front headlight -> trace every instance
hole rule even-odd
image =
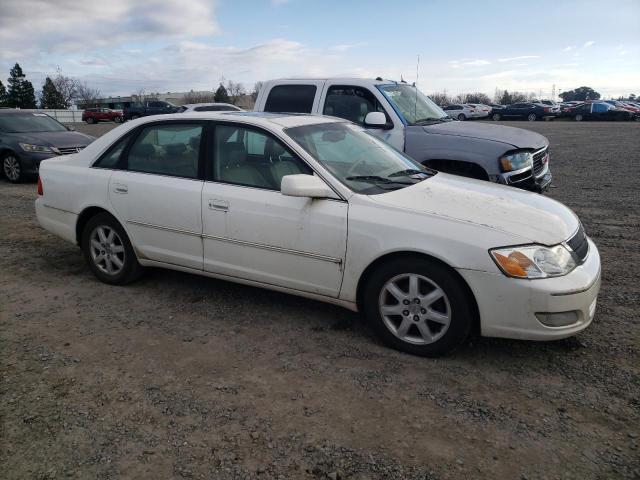
[[[23,143],[19,143],[20,147],[25,151],[27,152],[38,153],[53,153],[51,149],[50,148],[46,146],[27,144]]]
[[[526,245],[524,246],[502,248],[490,250],[490,253],[495,262],[505,275],[512,277],[532,279],[554,277],[565,275],[572,271],[576,267],[576,263],[570,252],[562,245],[551,247],[536,245]]]
[[[509,172],[522,169],[533,165],[533,154],[528,151],[521,151],[519,152],[513,152],[502,156],[500,159],[501,166],[504,172]]]

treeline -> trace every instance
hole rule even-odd
[[[92,105],[101,97],[100,91],[75,78],[64,75],[59,68],[51,77],[47,76],[40,92],[36,95],[33,85],[27,78],[20,66],[17,62],[10,71],[6,88],[0,80],[0,107],[31,109],[39,107],[45,109],[68,109],[75,103],[86,105]]]
[[[527,93],[515,91],[501,90],[497,90],[494,96],[493,100],[486,94],[481,92],[467,93],[463,93],[453,96],[448,95],[447,92],[436,92],[430,96],[434,102],[441,106],[452,104],[486,104],[484,105],[494,104],[507,105],[520,102],[527,102],[538,98],[534,92]]]
[[[196,92],[192,91],[187,93],[184,98],[184,104],[205,103],[209,103],[213,102],[222,103],[229,103],[236,105],[240,102],[243,96],[248,95],[255,101],[264,82],[259,81],[254,84],[253,88],[249,93],[241,82],[235,82],[230,80],[225,84],[220,82],[215,92]]]

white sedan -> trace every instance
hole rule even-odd
[[[587,327],[593,319],[600,282],[600,258],[595,244],[586,236],[577,216],[564,205],[538,194],[429,170],[354,124],[331,117],[245,112],[219,113],[187,113],[144,118],[121,125],[76,154],[41,162],[36,211],[40,224],[49,231],[80,246],[92,271],[103,282],[123,285],[137,278],[145,266],[163,267],[272,289],[335,304],[363,313],[384,342],[397,349],[428,357],[451,351],[473,332],[488,336],[547,341],[571,336]]]

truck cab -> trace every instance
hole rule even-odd
[[[284,79],[265,82],[257,97],[254,111],[319,114],[344,118],[362,126],[424,165],[437,170],[519,187],[534,191],[541,191],[548,187],[551,181],[549,166],[548,142],[546,138],[531,131],[509,127],[456,121],[414,86],[393,80],[352,78],[326,78],[322,79]]]

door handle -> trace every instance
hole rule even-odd
[[[216,210],[225,211],[225,212],[229,210],[229,202],[224,200],[214,199],[209,199],[208,202],[209,209]]]
[[[126,185],[122,184],[114,184],[113,191],[116,193],[124,194],[128,193],[128,188]]]

